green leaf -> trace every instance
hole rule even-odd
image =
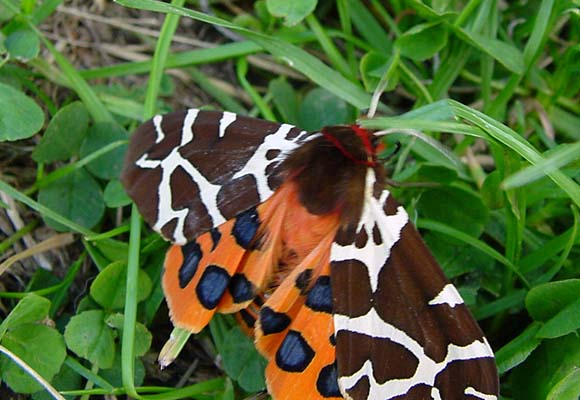
[[[112,208],[116,208],[125,206],[131,203],[131,198],[127,195],[121,182],[117,179],[111,179],[106,186],[104,192],[104,201],[107,207]]]
[[[37,34],[27,28],[23,30],[18,30],[9,34],[5,41],[5,46],[11,57],[20,61],[26,62],[38,56],[40,49],[40,42]]]
[[[41,108],[30,98],[20,91],[6,84],[0,83],[0,141],[13,141],[31,137],[41,129],[44,122],[44,114]]]
[[[125,303],[126,287],[126,280],[127,266],[125,262],[118,261],[112,263],[102,271],[98,275],[91,285],[90,289],[90,293],[94,300],[104,308],[108,310],[119,309],[123,307]],[[141,269],[139,273],[137,293],[137,301],[141,301],[147,298],[152,288],[152,284],[148,275]]]
[[[566,335],[575,331],[580,327],[580,299],[579,299],[562,308],[553,318],[548,320],[538,333],[536,337],[543,338],[554,338]]]
[[[492,118],[472,108],[466,106],[454,100],[445,100],[452,108],[456,117],[467,120],[484,131],[490,136],[515,152],[524,158],[532,164],[537,164],[542,162],[543,158],[534,147],[533,147],[520,135],[511,129]],[[564,174],[561,171],[557,170],[551,172],[547,172],[548,176],[569,195],[576,205],[580,206],[580,186],[569,177]]]
[[[15,354],[49,382],[60,369],[66,356],[66,348],[62,335],[54,329],[45,325],[37,324],[23,324],[7,332],[2,341],[2,345]],[[12,390],[18,393],[33,393],[43,388],[20,367],[3,355],[0,364],[0,368],[2,379]]]
[[[395,62],[397,62],[397,58],[390,54],[386,54],[374,51],[370,51],[369,53],[365,54],[361,60],[360,65],[361,76],[366,89],[370,92],[376,88],[380,81],[390,68],[394,67],[393,78],[389,80],[385,90],[388,91],[392,90],[397,86],[398,80],[398,75],[396,66],[391,65]]]
[[[12,329],[21,325],[41,321],[47,317],[50,309],[51,304],[49,300],[35,294],[29,294],[18,302],[18,303],[0,325],[0,337],[2,337],[7,330]]]
[[[524,70],[524,63],[523,54],[514,46],[505,42],[473,32],[457,28],[455,31],[459,37],[495,59],[509,70],[519,75],[523,74]]]
[[[272,95],[272,99],[282,117],[282,120],[290,124],[297,125],[298,123],[298,105],[297,96],[293,87],[289,84],[287,80],[282,78],[271,80],[269,86],[269,91]]]
[[[105,322],[105,313],[101,310],[89,310],[81,313],[72,317],[66,327],[64,336],[68,348],[80,357],[85,358],[100,368],[105,369],[112,368],[115,356],[115,335],[113,329],[108,326]]]
[[[224,368],[227,374],[233,379],[246,391],[252,393],[265,389],[264,370],[267,363],[265,359],[258,353],[252,341],[242,332],[238,326],[235,326],[227,332],[218,350],[222,358]]]
[[[295,25],[302,21],[307,16],[313,12],[317,4],[317,0],[295,0],[291,1],[281,0],[267,0],[266,2],[268,10],[274,16],[283,18],[285,19],[284,23],[289,26]]]
[[[541,340],[535,337],[541,326],[539,323],[535,322],[528,326],[525,330],[496,352],[495,356],[498,367],[499,373],[502,374],[517,366],[526,360],[530,355],[540,344]]]
[[[219,18],[191,10],[152,0],[116,0],[119,4],[140,9],[181,15],[201,21],[225,27],[236,31],[243,35],[265,49],[273,55],[283,60],[293,68],[302,73],[314,82],[359,109],[367,108],[370,104],[371,96],[363,90],[360,86],[353,83],[315,57],[299,47],[274,37],[251,31]]]
[[[447,184],[452,182],[457,179],[457,171],[453,169],[433,163],[423,162],[417,166],[417,168],[413,169],[413,174],[405,178],[406,181],[417,182],[435,182],[439,184]],[[397,178],[402,179],[399,175]]]
[[[490,173],[485,179],[481,188],[481,193],[482,199],[486,205],[490,209],[498,209],[504,206],[504,199],[503,192],[500,188],[501,178],[501,172],[497,170]]]
[[[49,208],[64,217],[86,228],[92,228],[99,222],[104,213],[104,205],[102,192],[100,187],[93,177],[83,169],[77,169],[71,173],[55,181],[40,189],[38,197],[39,203]],[[45,222],[51,227],[57,230],[64,231],[68,230],[65,226],[50,219],[45,217]]]
[[[580,396],[580,367],[576,367],[569,372],[565,377],[555,384],[550,392],[545,400],[577,400]]]
[[[71,390],[75,390],[82,386],[82,377],[65,363],[64,363],[60,371],[55,375],[51,381],[52,386],[61,392]],[[54,397],[46,391],[41,391],[33,394],[32,396],[33,400],[54,400]],[[68,400],[75,400],[77,397],[70,395],[65,395],[64,398]]]
[[[447,236],[448,235],[434,234],[434,231],[424,235],[423,237],[434,256],[443,270],[447,278],[451,279],[467,273],[474,272],[480,273],[490,268],[494,262],[493,258],[481,251],[474,251],[474,247],[462,244],[451,243]],[[423,224],[425,220],[418,220],[417,223]],[[474,240],[471,236],[468,236]]]
[[[363,39],[375,50],[387,54],[391,53],[392,47],[392,41],[388,34],[382,25],[373,14],[366,3],[360,0],[347,0],[348,8],[351,20],[353,25],[360,34]]]
[[[448,37],[447,30],[442,23],[423,23],[415,26],[397,38],[395,45],[399,50],[402,55],[416,61],[423,61],[432,57],[446,45]]]
[[[114,362],[112,368],[104,369],[99,372],[99,375],[112,385],[115,387],[123,387],[122,374],[122,361],[119,353],[117,355]],[[146,371],[142,361],[137,357],[134,362],[134,382],[136,386],[142,385],[145,377]]]
[[[12,18],[17,13],[10,8],[9,8],[2,2],[0,2],[0,21],[6,21]]]
[[[337,97],[331,93],[321,88],[317,88],[310,91],[305,97],[300,106],[299,113],[299,126],[308,131],[314,131],[326,126],[343,124],[351,122],[352,114],[352,109],[345,101]]]
[[[77,153],[88,129],[89,117],[85,106],[80,102],[74,102],[60,109],[51,120],[41,140],[32,153],[32,157],[35,161],[46,163],[59,160],[63,161],[68,159]]]
[[[505,180],[502,185],[504,189],[510,189],[526,185],[545,177],[549,172],[553,172],[566,165],[578,160],[580,153],[580,141],[572,144],[563,144],[550,151],[548,156],[545,159],[534,165],[526,168],[512,175]]]
[[[421,213],[422,218],[426,218],[444,222],[447,225],[453,227],[474,237],[479,237],[483,230],[488,218],[488,210],[484,205],[480,197],[470,191],[455,187],[442,187],[440,188],[426,190],[421,197],[417,206]]]
[[[121,140],[128,140],[128,134],[125,129],[115,123],[105,122],[101,122],[92,126],[86,138],[81,147],[80,152],[81,157],[85,157],[111,143]],[[86,167],[93,175],[102,179],[108,180],[119,177],[123,165],[125,153],[127,149],[127,145],[123,145],[88,163]]]
[[[529,291],[525,300],[526,307],[531,316],[537,321],[547,321],[554,317],[563,309],[577,300],[580,292],[580,279],[570,279],[562,281],[551,282],[536,286]]]
[[[152,342],[152,335],[145,325],[137,322],[135,326],[136,330],[135,330],[134,353],[136,357],[142,356],[149,350]],[[106,319],[106,323],[110,326],[122,332],[124,320],[124,314],[116,313],[111,315]]]
[[[511,373],[511,397],[515,399],[538,400],[545,400],[552,391],[557,392],[559,384],[565,384],[562,380],[567,380],[569,376],[577,370],[580,363],[580,340],[577,335],[573,334],[556,339],[548,340],[544,340],[540,346],[535,350],[527,360]]]

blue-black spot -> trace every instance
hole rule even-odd
[[[276,364],[281,369],[288,372],[301,372],[305,370],[313,359],[315,353],[300,333],[296,331],[290,330],[287,334],[276,353]]]
[[[200,261],[203,255],[203,253],[198,243],[194,240],[184,245],[181,249],[183,256],[183,260],[182,264],[179,269],[178,276],[180,288],[185,288],[189,283],[195,274],[197,270]]]
[[[312,278],[312,269],[306,269],[300,273],[296,279],[295,284],[295,285],[300,291],[302,295],[306,294]]]
[[[221,232],[216,228],[214,228],[210,230],[210,234],[212,239],[212,252],[216,248],[221,238]]]
[[[319,393],[324,397],[342,397],[338,384],[338,378],[336,362],[333,363],[322,368],[317,379],[316,386]]]
[[[260,223],[259,216],[255,207],[243,212],[237,216],[232,230],[232,234],[236,240],[236,241],[242,248],[251,250],[256,248],[256,242],[254,239],[257,233]]]
[[[254,298],[254,304],[259,308],[264,304],[264,300],[263,297],[259,296],[258,296]]]
[[[255,296],[255,292],[254,285],[242,274],[234,274],[231,279],[228,288],[233,299],[235,303],[241,303],[253,299]]]
[[[336,346],[336,338],[334,334],[331,334],[329,338],[329,341],[332,346]]]
[[[270,308],[265,306],[260,309],[260,322],[263,333],[265,335],[282,332],[290,325],[291,319],[284,313],[276,312]]]
[[[255,323],[256,319],[255,318],[251,313],[244,309],[243,309],[239,311],[239,314],[244,323],[250,328],[254,328]]]
[[[306,301],[306,305],[313,310],[328,313],[332,313],[333,309],[331,284],[329,276],[320,276],[310,290],[309,290]]]
[[[207,309],[213,309],[216,307],[227,288],[230,278],[228,272],[224,269],[215,265],[209,265],[204,271],[196,288],[196,294],[201,304]]]

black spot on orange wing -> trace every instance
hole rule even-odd
[[[333,363],[322,368],[319,375],[316,383],[316,387],[319,393],[324,397],[341,397],[340,390],[338,384],[338,376],[337,371],[336,362]]]
[[[179,270],[179,285],[181,289],[185,288],[190,282],[193,277],[197,271],[200,261],[203,256],[203,253],[197,241],[192,241],[187,244],[181,248],[183,255],[183,262]]]
[[[333,308],[331,284],[330,283],[330,276],[320,276],[313,285],[308,292],[305,304],[310,308],[315,311],[323,312],[328,313],[332,313]]]
[[[209,265],[204,271],[196,288],[196,293],[200,302],[206,309],[211,310],[216,308],[223,295],[226,290],[230,280],[230,276],[226,270],[216,265]]]
[[[255,249],[257,244],[255,240],[256,234],[260,226],[260,222],[256,208],[252,208],[246,211],[245,211],[237,216],[233,227],[232,234],[235,238],[237,243],[242,247],[246,249]]]
[[[210,230],[210,234],[212,239],[212,251],[215,250],[215,249],[219,243],[221,238],[221,232],[216,228],[214,228]]]
[[[247,329],[253,329],[255,325],[256,319],[254,315],[249,312],[245,309],[241,309],[238,313],[244,324]]]
[[[274,333],[278,333],[283,331],[290,325],[291,321],[287,314],[283,313],[277,312],[268,307],[263,307],[260,311],[260,316],[261,328],[264,335],[269,335]]]
[[[256,289],[252,283],[242,274],[237,273],[232,276],[229,284],[228,289],[235,303],[242,303],[251,300],[255,297],[256,293]]]
[[[315,354],[313,350],[303,337],[301,333],[297,331],[290,330],[287,334],[279,348],[276,354],[276,364],[281,370],[289,372],[300,372],[305,370],[313,359]]]
[[[302,271],[296,279],[295,283],[296,287],[300,290],[300,295],[305,295],[307,292],[311,282],[312,276],[312,269],[307,269],[303,271]]]

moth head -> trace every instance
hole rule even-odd
[[[364,165],[368,167],[375,167],[377,163],[377,153],[381,151],[382,142],[370,131],[357,125],[324,127],[321,132],[325,139],[332,143],[343,155],[357,164]]]

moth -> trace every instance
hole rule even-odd
[[[195,333],[204,328],[215,313],[236,313],[244,324],[253,329],[257,349],[269,361],[265,370],[268,391],[274,399],[473,399],[498,399],[498,378],[492,349],[453,285],[449,283],[404,211],[385,188],[385,172],[377,157],[381,138],[357,125],[327,127],[312,133],[288,125],[222,112],[192,109],[155,117],[138,128],[131,139],[121,180],[146,221],[172,244],[166,256],[162,282],[173,324]]]

